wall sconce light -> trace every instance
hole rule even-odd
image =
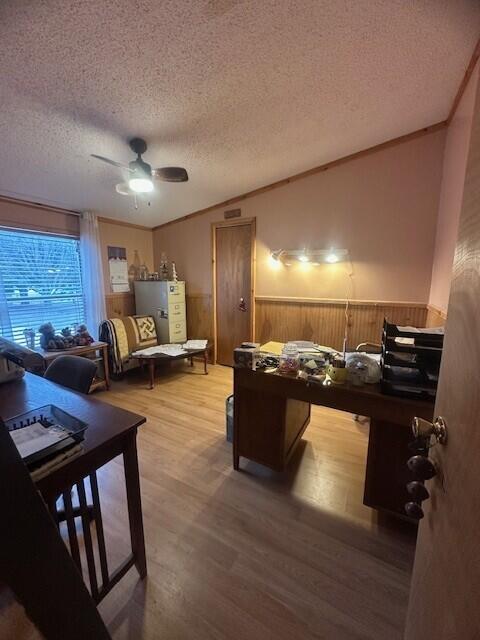
[[[305,249],[299,250],[281,249],[271,252],[271,257],[274,261],[281,262],[289,267],[295,261],[302,263],[311,263],[317,265],[323,263],[335,264],[335,263],[347,260],[349,253],[347,249],[337,249],[331,248],[329,249],[315,249],[309,250]]]
[[[326,262],[331,264],[339,262],[340,259],[337,253],[333,250],[327,255],[326,254],[325,260]]]
[[[271,258],[276,261],[280,261],[283,251],[283,249],[278,249],[280,250],[272,251],[271,254]]]

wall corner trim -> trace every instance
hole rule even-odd
[[[480,57],[480,37],[471,56],[471,57],[468,65],[458,89],[451,107],[447,120],[447,126],[451,122],[454,116],[471,77],[477,62]]]
[[[142,230],[146,231],[153,232],[153,228],[147,226],[116,219],[102,216],[98,216],[97,220],[102,223],[128,227]]]

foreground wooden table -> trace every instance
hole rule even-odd
[[[240,457],[245,457],[278,471],[283,471],[301,439],[310,419],[310,404],[320,405],[371,418],[370,425],[364,496],[365,505],[405,517],[404,506],[409,499],[405,486],[411,478],[405,463],[412,454],[408,448],[408,443],[412,440],[411,421],[416,416],[432,421],[434,407],[431,403],[381,394],[379,385],[352,386],[348,384],[327,386],[307,383],[299,379],[237,367],[234,370],[234,417],[233,462],[234,469],[238,470]]]
[[[24,380],[0,384],[0,404],[2,417],[6,420],[20,414],[49,404],[53,404],[88,424],[81,454],[35,483],[58,524],[56,503],[59,496],[63,496],[69,539],[70,553],[81,573],[81,561],[71,497],[71,488],[75,485],[77,489],[82,517],[83,542],[87,563],[91,595],[95,602],[99,602],[134,564],[142,579],[147,575],[136,440],[137,428],[147,420],[141,416],[113,406],[91,397],[76,393],[38,376],[26,372]],[[131,553],[119,567],[111,572],[108,567],[96,470],[119,455],[123,455],[131,544]],[[102,583],[98,585],[95,567],[95,557],[90,526],[91,519],[95,522],[97,547]],[[88,508],[84,480],[89,478],[93,500],[93,508]]]

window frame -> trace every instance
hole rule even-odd
[[[72,300],[72,310],[68,311],[73,317],[76,313],[75,321],[68,317],[67,310],[65,319],[53,324],[57,334],[67,325],[74,331],[76,325],[85,323],[86,317],[86,305],[80,247],[80,237],[76,234],[70,234],[42,231],[33,228],[29,229],[0,225],[0,244],[4,232],[24,236],[32,236],[39,239],[43,238],[47,239],[75,241],[76,245],[77,259],[75,263],[79,267],[76,275],[80,289],[80,293],[64,294],[54,296],[48,295],[41,295],[23,298],[24,303],[38,301],[44,304],[49,301]],[[0,309],[0,335],[24,346],[28,343],[23,331],[30,328],[35,331],[36,337],[35,346],[39,347],[38,330],[39,326],[45,322],[55,320],[55,318],[36,320],[30,319],[26,313],[26,323],[32,325],[24,327],[12,320],[12,298],[5,295],[3,300],[3,293],[0,288]],[[1,319],[1,314],[6,311],[8,315],[10,330],[5,331]],[[2,282],[3,277],[2,268],[0,263],[0,287],[4,286]],[[61,313],[56,317],[61,317]]]

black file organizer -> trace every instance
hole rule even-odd
[[[14,417],[3,422],[9,431],[20,429],[36,422],[40,422],[45,428],[54,425],[61,428],[65,431],[65,438],[54,444],[23,459],[24,463],[29,466],[42,462],[66,449],[79,443],[84,439],[84,432],[88,426],[85,422],[71,415],[54,405],[47,405]]]
[[[436,394],[443,344],[443,334],[423,332],[419,333],[406,331],[394,324],[388,323],[385,318],[383,327],[382,342],[381,367],[382,373],[381,386],[382,392],[386,394],[417,398],[434,402]],[[403,344],[397,342],[397,338],[409,338],[414,340],[413,344]]]

